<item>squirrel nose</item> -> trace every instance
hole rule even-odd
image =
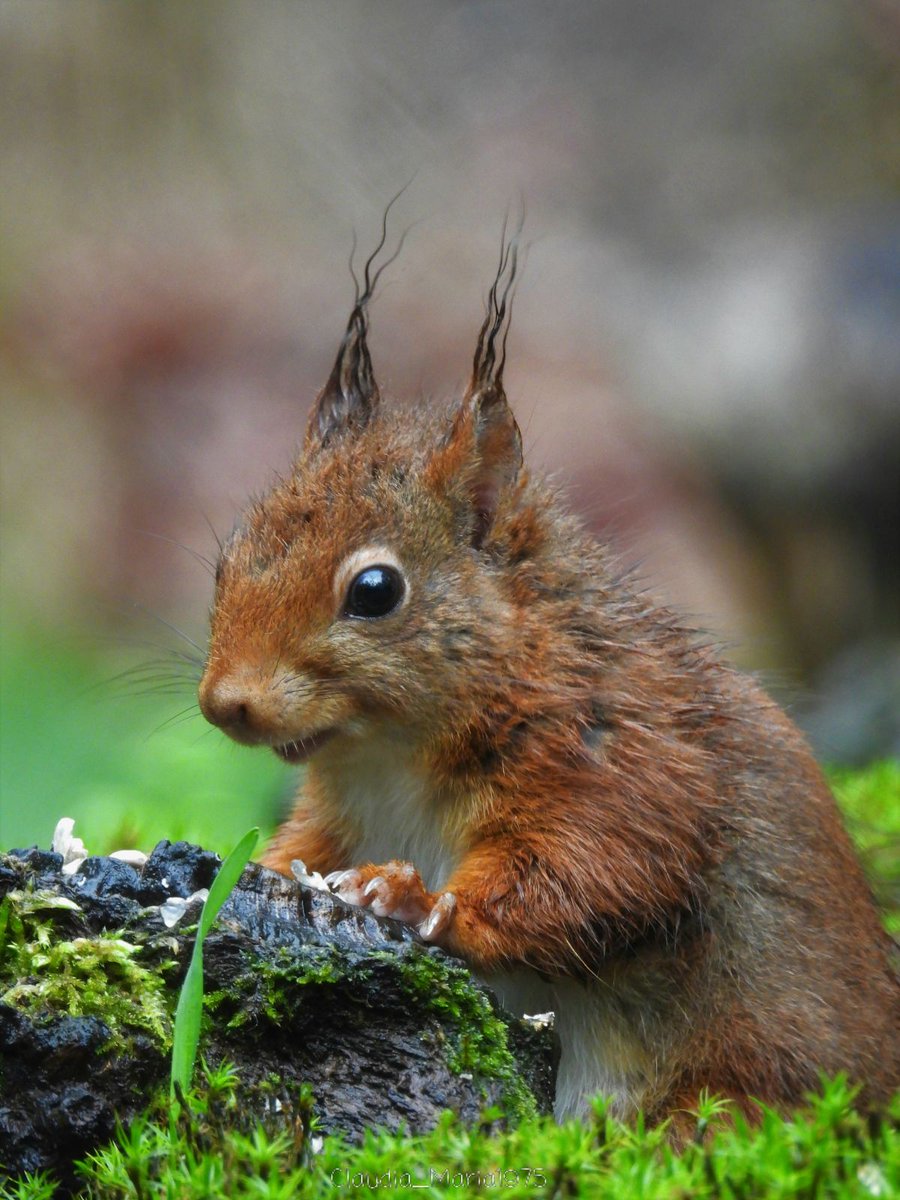
[[[248,689],[229,679],[210,681],[204,679],[201,683],[198,696],[200,708],[207,720],[237,740],[245,740],[253,737],[260,727],[259,714],[253,698]]]

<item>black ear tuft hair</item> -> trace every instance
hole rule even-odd
[[[370,296],[365,294],[354,306],[332,371],[313,408],[307,430],[306,442],[325,446],[336,436],[351,428],[360,429],[366,425],[380,400],[380,393],[375,379],[366,339],[368,331],[366,303]]]
[[[488,294],[486,314],[479,333],[468,394],[497,391],[503,393],[502,377],[505,365],[507,342],[511,321],[518,256],[518,246],[524,221],[524,211],[513,234],[507,240],[508,216],[504,221],[501,239],[501,248],[497,272]]]
[[[357,431],[365,427],[380,402],[380,393],[374,374],[367,342],[368,328],[368,305],[383,271],[394,262],[402,250],[407,232],[401,236],[396,251],[373,274],[373,267],[387,240],[387,221],[390,210],[405,188],[393,197],[384,210],[380,241],[365,263],[363,274],[363,291],[351,265],[355,288],[355,303],[333,369],[311,412],[306,435],[307,446],[325,446],[336,437],[351,429]]]
[[[502,382],[522,220],[512,238],[507,239],[507,222],[504,222],[499,265],[488,295],[487,312],[479,333],[470,382],[450,430],[430,463],[430,478],[462,477],[465,481],[471,509],[472,544],[477,550],[487,539],[503,496],[517,481],[523,462],[521,434],[507,400]]]

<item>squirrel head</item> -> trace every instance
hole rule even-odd
[[[383,405],[367,345],[370,283],[355,303],[332,371],[311,412],[302,449],[289,474],[250,507],[222,550],[217,570],[208,659],[198,694],[206,718],[240,742],[271,746],[289,761],[301,761],[337,734],[358,735],[376,725],[402,726],[425,738],[468,694],[473,662],[487,663],[515,632],[497,553],[496,534],[524,486],[521,437],[502,385],[516,247],[505,242],[478,339],[471,379],[461,401],[449,409]]]

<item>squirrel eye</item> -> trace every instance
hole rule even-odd
[[[374,618],[384,616],[391,612],[402,600],[405,588],[402,576],[394,567],[385,565],[370,566],[362,571],[354,578],[349,586],[345,611],[347,616],[363,618]]]

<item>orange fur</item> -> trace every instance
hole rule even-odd
[[[623,1114],[643,1108],[652,1121],[676,1114],[706,1086],[750,1109],[750,1096],[778,1106],[798,1102],[821,1071],[847,1071],[876,1102],[900,1085],[900,993],[887,938],[823,777],[791,721],[757,686],[725,665],[670,613],[630,587],[610,558],[527,472],[493,347],[504,330],[506,295],[498,275],[467,395],[456,409],[383,407],[365,345],[367,293],[357,304],[333,372],[311,415],[303,452],[289,475],[253,506],[222,552],[200,705],[209,718],[242,743],[270,746],[310,763],[296,806],[263,861],[284,872],[295,857],[320,872],[355,868],[337,884],[350,899],[403,915],[490,980],[514,1003],[522,988],[543,991],[557,1008],[563,1049],[558,1112],[582,1111],[592,1088],[610,1091]],[[350,611],[346,574],[388,553],[403,582],[402,602],[372,620]]]

